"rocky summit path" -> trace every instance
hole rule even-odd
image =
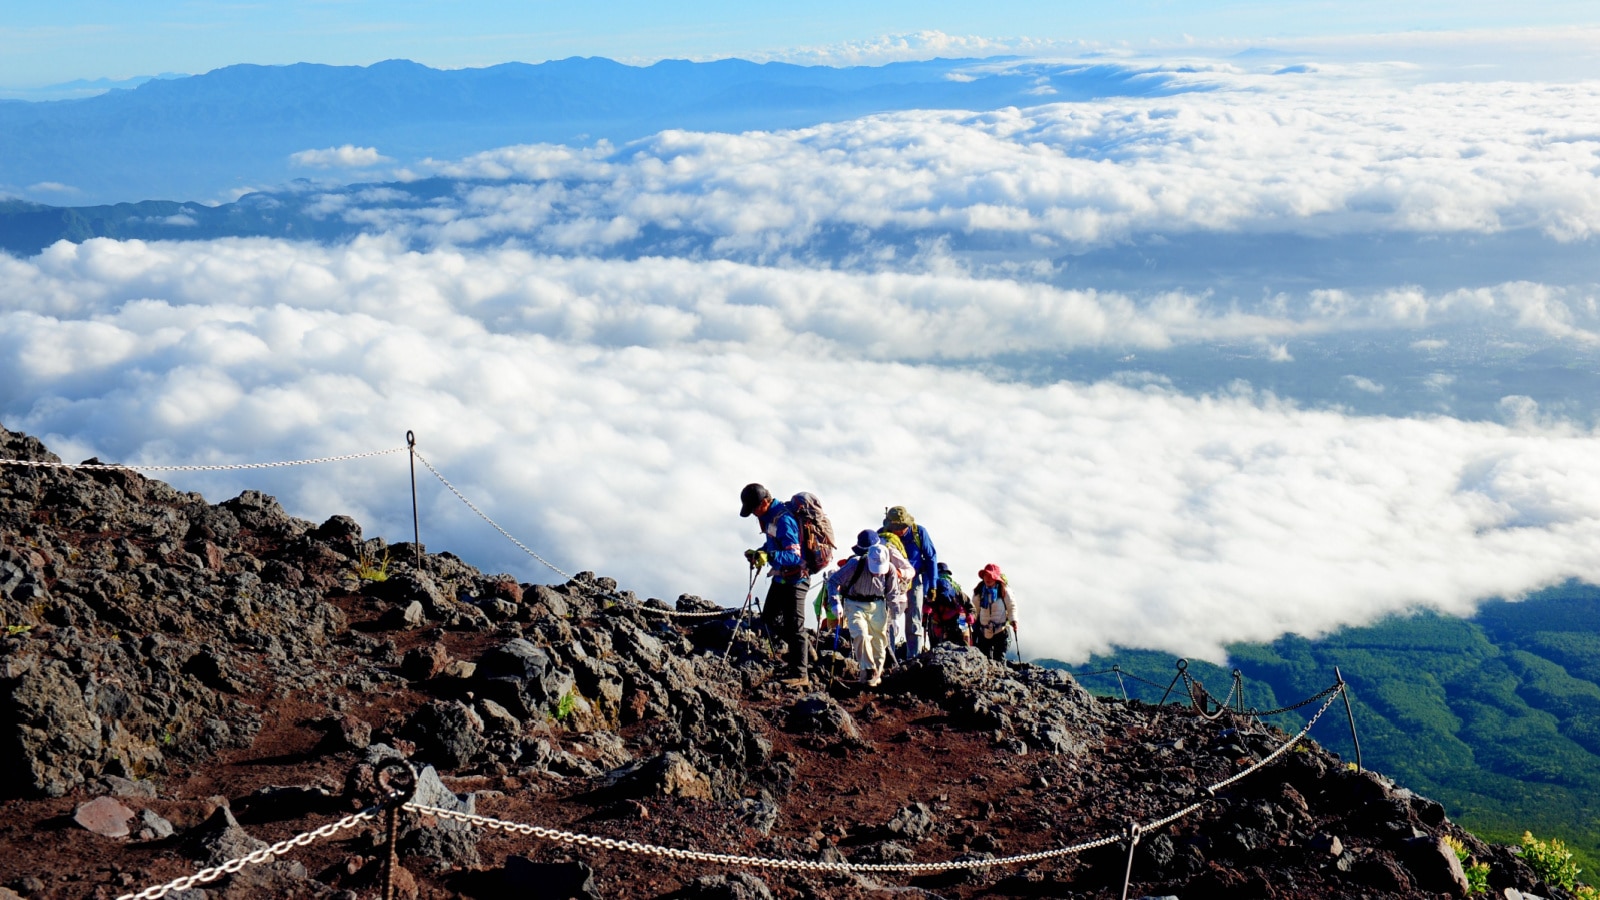
[[[734,621],[660,614],[716,610],[698,597],[646,601],[589,572],[554,587],[481,573],[455,556],[364,537],[359,523],[339,515],[319,524],[289,516],[273,498],[252,491],[218,504],[129,471],[0,466],[0,897],[111,898],[165,883],[333,822],[370,803],[384,761],[402,757],[419,773],[416,801],[434,808],[668,847],[795,860],[886,864],[1000,859],[1117,837],[1084,853],[947,872],[828,872],[740,867],[562,843],[406,811],[399,816],[397,891],[401,897],[680,898],[1120,897],[1129,867],[1128,823],[1148,824],[1197,803],[1191,814],[1141,835],[1132,854],[1130,896],[1198,898],[1465,897],[1463,867],[1441,838],[1457,838],[1488,870],[1494,896],[1555,896],[1509,848],[1486,845],[1449,822],[1441,806],[1370,772],[1358,772],[1308,739],[1213,796],[1206,789],[1276,752],[1291,736],[1250,719],[1095,698],[1059,670],[996,663],[952,646],[922,655],[867,693],[849,686],[848,663],[825,651],[819,664],[844,680],[804,691],[776,685],[769,646],[743,629],[726,658]],[[386,855],[380,823],[365,822],[171,897],[374,898]],[[0,429],[0,459],[56,460],[37,439]],[[1344,728],[1333,712],[1318,728]]]

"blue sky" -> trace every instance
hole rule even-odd
[[[643,61],[669,57],[780,56],[786,51],[931,30],[959,36],[1013,37],[1134,45],[1180,45],[1187,40],[1241,42],[1377,33],[1561,27],[1600,22],[1595,3],[1560,0],[1523,5],[1464,0],[1397,3],[1363,0],[1332,2],[1238,2],[1234,0],[1153,0],[1041,3],[1031,0],[994,0],[985,3],[894,0],[867,4],[837,0],[800,5],[735,2],[574,4],[566,2],[373,2],[369,0],[298,0],[268,4],[156,0],[134,4],[96,0],[63,0],[50,4],[8,3],[0,35],[0,87],[33,87],[78,79],[117,78],[172,72],[198,73],[233,63],[287,64],[299,61],[357,65],[397,57],[445,67],[479,66],[514,60],[531,62],[580,55]]]

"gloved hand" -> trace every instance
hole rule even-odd
[[[843,620],[843,611],[842,602],[836,599],[832,599],[828,605],[828,613],[830,619],[839,620]]]
[[[747,560],[752,568],[763,568],[767,563],[767,557],[765,551],[758,549],[751,549],[744,552]]]

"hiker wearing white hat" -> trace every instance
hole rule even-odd
[[[851,634],[853,655],[858,667],[858,681],[875,687],[881,681],[887,648],[885,632],[888,602],[915,573],[904,556],[885,543],[872,530],[863,530],[852,548],[853,556],[828,576],[828,593],[840,607],[839,614],[847,623]]]

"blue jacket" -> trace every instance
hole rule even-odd
[[[772,567],[774,577],[779,579],[794,580],[805,576],[804,561],[801,550],[801,537],[799,524],[784,501],[774,501],[766,513],[758,518],[765,535],[764,550]]]
[[[925,527],[920,524],[911,527],[901,539],[905,548],[908,560],[916,571],[920,582],[925,585],[932,586],[937,578],[937,552]]]

